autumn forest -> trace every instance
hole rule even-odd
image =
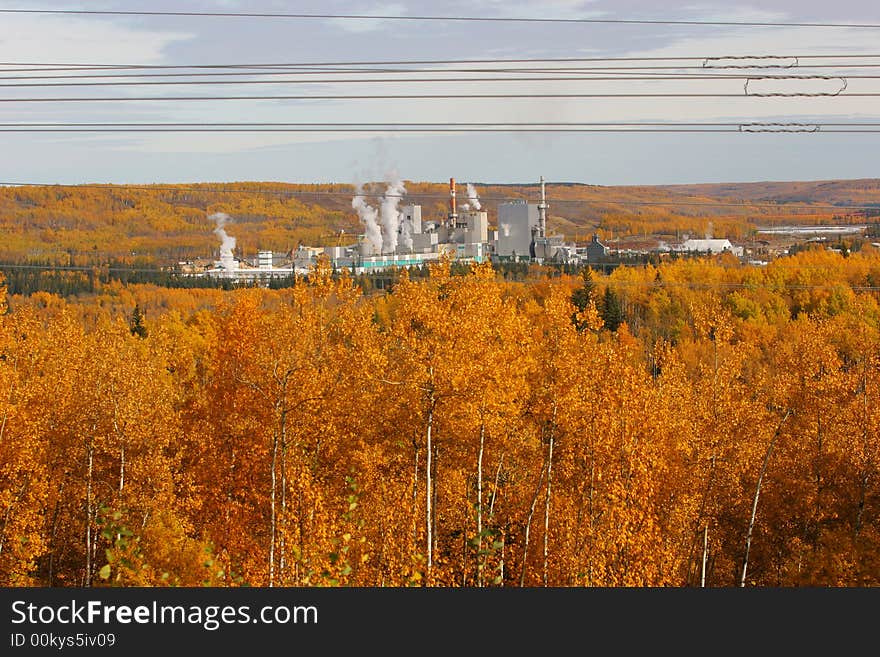
[[[880,581],[880,252],[868,246],[849,254],[811,249],[757,268],[726,257],[689,259],[567,275],[535,268],[526,280],[508,281],[486,263],[461,270],[441,261],[423,278],[401,275],[391,289],[371,295],[323,263],[288,289],[184,290],[110,282],[90,296],[6,295],[0,318],[0,581],[9,586],[712,586],[874,586]]]

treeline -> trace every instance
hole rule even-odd
[[[305,278],[294,274],[272,276],[264,280],[230,279],[220,277],[189,275],[171,269],[152,267],[137,263],[131,265],[122,259],[85,267],[72,268],[52,264],[48,262],[6,263],[0,262],[0,275],[4,276],[8,294],[28,296],[40,291],[65,297],[95,295],[112,283],[127,285],[152,285],[175,289],[209,288],[227,290],[249,287],[266,287],[270,289],[290,288]],[[537,280],[541,277],[576,273],[582,269],[581,265],[565,264],[536,265],[526,262],[504,262],[496,265],[498,273],[506,280],[515,281]],[[388,290],[400,279],[403,271],[397,268],[381,272],[358,274],[352,277],[353,282],[366,294]],[[616,266],[636,264],[639,259],[629,258],[624,261],[609,261],[593,265],[605,272],[612,271]],[[431,269],[426,265],[407,268],[407,277],[414,279],[428,278]],[[449,269],[453,275],[465,275],[470,271],[469,263],[452,262]],[[341,268],[331,274],[337,279],[342,275]],[[641,261],[647,262],[651,256],[644,256]]]
[[[95,294],[109,283],[116,282],[124,285],[149,284],[171,288],[213,288],[229,290],[239,287],[246,287],[247,283],[214,277],[186,275],[157,267],[148,268],[137,265],[130,265],[122,261],[112,261],[108,263],[89,267],[75,268],[35,263],[0,263],[0,275],[4,276],[8,293],[16,295],[30,295],[40,291],[64,297]],[[293,276],[283,280],[289,284],[293,284]],[[279,282],[272,281],[275,287],[281,286]]]
[[[484,264],[455,277],[443,262],[418,281],[403,275],[386,294],[365,297],[351,279],[320,266],[302,283],[282,289],[183,290],[111,283],[90,298],[63,299],[47,293],[10,297],[11,309],[0,315],[0,581],[7,585],[96,586],[100,585],[625,586],[880,585],[880,254],[866,247],[852,256],[814,250],[756,269],[720,257],[512,282]]]

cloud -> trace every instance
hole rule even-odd
[[[369,19],[330,19],[326,22],[346,32],[358,34],[390,29],[400,21],[384,21],[380,19],[373,20]],[[407,12],[406,6],[398,3],[393,3],[376,6],[367,10],[353,9],[344,13],[361,15],[390,16],[404,16]]]
[[[38,15],[19,15],[9,14],[0,19],[0,61],[15,62],[125,63],[144,64],[162,63],[166,47],[177,42],[193,39],[192,33],[135,27],[117,19],[87,18],[68,16]]]
[[[471,2],[468,15],[488,16],[506,18],[540,18],[573,19],[596,18],[603,16],[607,12],[588,7],[594,4],[595,0],[545,0],[539,4],[532,2],[513,2],[509,0],[481,0]]]

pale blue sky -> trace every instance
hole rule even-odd
[[[876,149],[880,135],[766,134],[694,135],[664,134],[550,135],[391,135],[354,138],[342,135],[242,134],[201,135],[0,135],[0,182],[107,182],[132,183],[263,180],[299,182],[348,182],[380,179],[393,168],[405,179],[442,181],[451,177],[482,182],[527,182],[538,178],[599,184],[636,184],[878,177]],[[538,57],[703,56],[779,54],[880,54],[880,30],[844,29],[375,21],[6,15],[0,21],[0,61],[153,64],[192,64]],[[636,99],[472,101],[308,101],[32,104],[0,103],[0,122],[333,121],[639,121],[704,122],[880,120],[880,98]],[[438,3],[397,1],[257,2],[175,0],[150,2],[149,10],[491,16],[803,22],[880,23],[880,3],[861,1],[666,2],[558,0],[538,3],[492,0]],[[33,2],[0,0],[0,8],[73,8],[135,10],[148,5],[131,2]],[[54,90],[52,94],[133,94],[132,89]],[[849,91],[880,91],[880,81],[851,80]],[[208,94],[217,89],[158,89],[149,94]],[[269,89],[220,88],[220,93],[267,93]],[[4,89],[0,98],[46,93]],[[529,93],[553,85],[514,87]],[[273,88],[278,93],[300,93],[302,89]],[[339,88],[342,92],[375,92],[379,90]],[[741,90],[743,83],[734,81],[725,91]]]

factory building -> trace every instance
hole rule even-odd
[[[585,248],[585,254],[588,262],[596,262],[604,260],[607,256],[609,251],[608,247],[600,241],[597,234],[593,234],[591,241]]]
[[[247,263],[239,261],[235,261],[235,265],[230,268],[223,266],[216,266],[206,270],[201,274],[212,278],[231,279],[236,281],[255,282],[260,281],[265,282],[273,278],[285,278],[292,275],[296,272],[292,266],[284,266],[280,267],[270,266],[259,266],[255,267]]]
[[[739,246],[735,246],[727,239],[687,239],[680,245],[672,249],[680,252],[697,253],[704,253],[719,254],[724,252],[728,252],[739,257],[743,256],[743,247]]]
[[[414,235],[422,233],[422,214],[420,205],[407,205],[402,208],[400,212],[401,216],[401,224],[399,230],[399,235],[403,236],[407,234]]]
[[[231,249],[221,251],[220,259],[214,262],[214,266],[205,270],[203,274],[213,278],[232,279],[239,281],[265,281],[271,278],[282,278],[294,274],[294,265],[291,261],[290,255],[286,253],[274,253],[268,250],[260,250],[254,259],[234,259]],[[295,262],[297,254],[293,254]]]
[[[528,258],[534,230],[538,224],[538,206],[524,201],[514,201],[498,205],[498,239],[495,253],[502,258]]]
[[[572,263],[580,260],[575,245],[565,244],[562,235],[547,235],[546,218],[548,206],[546,200],[544,180],[542,176],[540,180],[541,192],[541,200],[537,204],[518,201],[500,204],[498,208],[498,227],[495,240],[495,256],[500,260],[524,260],[542,263]]]
[[[440,241],[440,236],[436,229],[435,224],[428,222],[423,224],[422,217],[422,209],[420,205],[407,205],[402,208],[397,251],[399,253],[410,253],[425,254],[437,251]]]
[[[322,247],[312,247],[303,245],[299,245],[293,254],[293,268],[300,271],[306,271],[316,262],[317,257],[326,250]]]

